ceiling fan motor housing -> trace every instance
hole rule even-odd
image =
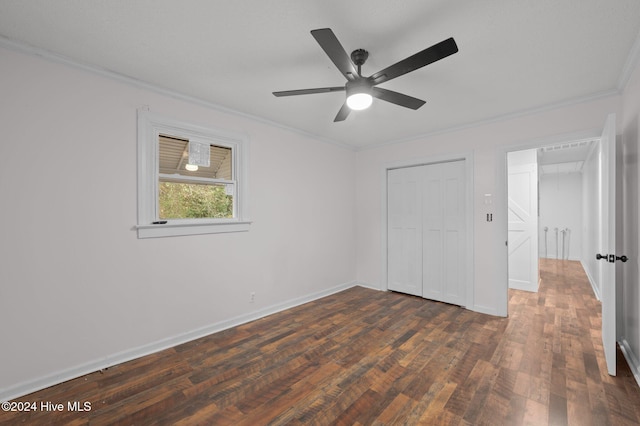
[[[369,54],[366,50],[362,49],[357,49],[352,52],[350,56],[354,64],[359,67],[365,63],[367,59]]]
[[[371,95],[372,91],[373,84],[369,80],[365,78],[358,78],[358,79],[351,81],[346,82],[346,96],[348,97],[354,94],[359,93],[365,93]]]

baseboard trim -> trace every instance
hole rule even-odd
[[[500,317],[505,317],[505,315],[499,315],[496,309],[495,308],[474,304],[474,305],[470,307],[466,307],[466,309],[468,309],[474,312],[475,312],[488,315]]]
[[[362,284],[351,281],[317,292],[280,303],[246,314],[235,317],[148,344],[117,353],[67,369],[56,372],[40,378],[19,383],[0,390],[0,402],[6,402],[66,381],[148,355],[212,334],[265,317],[272,314],[304,304],[345,290]]]
[[[539,286],[539,282],[537,282],[533,285],[528,283],[521,283],[517,281],[513,280],[509,280],[509,289],[519,290],[523,291],[534,292],[534,293],[538,292]]]
[[[618,342],[622,353],[623,354],[638,385],[640,388],[640,363],[637,357],[633,352],[627,340],[623,338]]]
[[[376,286],[371,285],[367,283],[361,282],[356,282],[355,285],[361,287],[373,290],[380,291],[386,291],[386,289],[382,289]]]
[[[506,317],[506,315],[499,315],[495,308],[478,305],[471,306],[461,306],[461,307],[477,313],[485,314],[493,316],[502,317]],[[387,291],[387,289],[381,289],[377,287],[364,282],[356,282],[355,285],[361,287],[373,290],[380,291]],[[425,298],[424,300],[426,301],[430,300]]]

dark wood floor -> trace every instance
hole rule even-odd
[[[640,390],[620,353],[618,357],[619,376],[608,377],[602,351],[600,308],[578,262],[542,261],[542,285],[538,294],[510,290],[509,319],[497,318],[406,295],[356,288],[204,338],[67,382],[24,397],[19,401],[64,403],[65,412],[0,413],[1,424],[205,424],[226,425],[297,424],[392,425],[433,424],[460,425],[635,425],[640,423]],[[91,402],[91,411],[79,413],[66,410],[67,401]]]

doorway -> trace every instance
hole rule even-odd
[[[586,209],[593,209],[598,200],[593,198],[593,180],[598,178],[594,163],[597,159],[595,149],[597,138],[570,141],[510,152],[507,156],[508,216],[508,260],[509,288],[536,292],[539,284],[539,259],[582,261],[583,236],[589,238],[591,234],[584,235],[584,224],[592,225],[595,221]]]
[[[626,256],[616,256],[616,249],[616,115],[611,113],[607,118],[600,137],[592,140],[593,149],[588,150],[589,154],[583,163],[583,183],[582,187],[583,207],[582,213],[584,242],[580,260],[596,295],[602,301],[602,339],[607,368],[610,375],[616,375],[616,345],[617,341],[616,326],[617,317],[616,310],[616,271],[615,264],[617,260],[626,261]]]

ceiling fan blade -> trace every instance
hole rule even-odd
[[[336,92],[341,91],[345,91],[345,86],[340,86],[338,87],[328,87],[322,88],[304,89],[296,90],[282,91],[272,92],[276,97],[289,96],[310,94],[325,93]]]
[[[374,84],[379,84],[413,71],[458,52],[457,44],[453,38],[449,38],[392,65],[370,76],[369,79]]]
[[[347,79],[351,81],[355,79],[358,75],[356,66],[351,60],[349,56],[331,29],[326,28],[324,29],[311,30],[311,34],[316,40],[338,69]]]
[[[344,121],[348,116],[351,110],[345,102],[339,111],[334,120],[334,122]]]
[[[416,110],[426,103],[425,101],[397,92],[377,87],[372,88],[372,96],[377,98],[397,105]]]

